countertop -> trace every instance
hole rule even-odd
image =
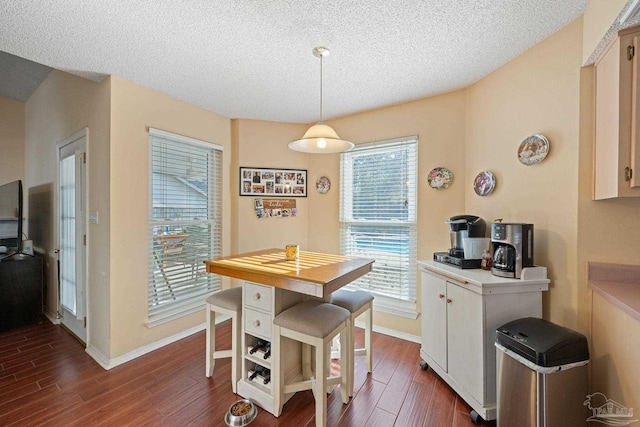
[[[522,279],[509,278],[505,278],[493,275],[490,271],[479,269],[461,269],[456,267],[430,260],[419,260],[417,263],[419,268],[436,273],[469,287],[469,289],[481,294],[491,294],[521,292],[543,291],[547,291],[550,281],[547,277],[547,272],[546,267],[537,266],[523,269],[522,275]]]
[[[588,265],[588,284],[594,291],[619,308],[640,322],[640,266],[589,262]]]

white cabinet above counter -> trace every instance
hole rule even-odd
[[[496,418],[496,373],[495,330],[507,322],[525,317],[542,317],[542,292],[548,290],[549,281],[546,276],[546,267],[534,267],[523,269],[522,279],[496,277],[489,271],[478,269],[461,269],[433,261],[417,261],[420,270],[422,295],[421,336],[421,357],[424,361],[423,368],[430,367],[462,397],[474,410],[469,414],[475,422],[478,416],[490,421]]]
[[[640,55],[638,51],[640,36],[638,27],[619,32],[619,36],[614,40],[595,64],[595,117],[594,162],[594,183],[593,200],[623,197],[640,197],[640,122]]]

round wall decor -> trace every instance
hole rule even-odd
[[[331,186],[331,183],[328,177],[324,176],[322,176],[317,179],[316,184],[316,189],[319,193],[324,194],[328,192]]]
[[[427,180],[430,187],[439,190],[445,189],[452,183],[453,179],[453,173],[449,169],[442,167],[436,167],[430,171],[427,177]]]
[[[474,189],[476,193],[480,196],[486,196],[491,193],[494,189],[496,183],[494,175],[489,171],[486,170],[479,173],[475,178],[473,184]]]
[[[540,134],[536,134],[528,137],[520,144],[518,151],[518,158],[521,163],[527,165],[533,165],[542,162],[548,154],[549,148],[549,142],[546,137]]]

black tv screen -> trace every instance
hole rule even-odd
[[[22,235],[23,198],[21,181],[17,180],[0,186],[0,246],[6,247],[9,252],[19,252],[21,247]]]

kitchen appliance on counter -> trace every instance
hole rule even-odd
[[[491,243],[493,258],[491,272],[497,276],[511,278],[521,278],[522,268],[534,266],[533,259],[533,224],[515,223],[502,223],[496,222],[491,224]]]
[[[434,261],[452,265],[459,268],[481,268],[481,258],[475,259],[464,258],[464,245],[465,239],[472,238],[481,238],[485,237],[486,231],[486,223],[482,218],[472,215],[457,215],[448,219],[445,223],[449,224],[451,245],[450,249],[446,252],[435,252],[433,257]]]

